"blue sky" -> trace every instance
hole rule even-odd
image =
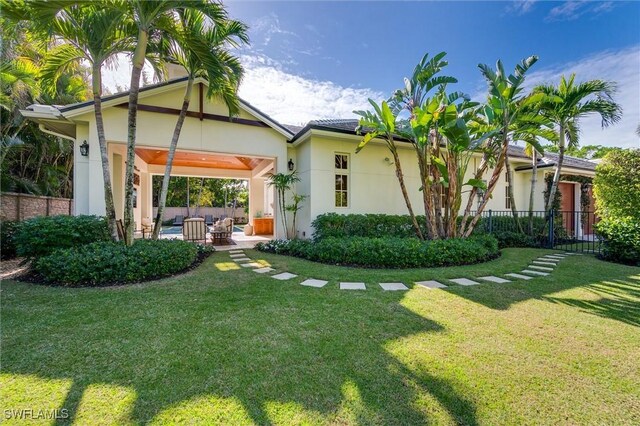
[[[640,139],[633,134],[640,120],[640,2],[604,1],[524,1],[408,2],[324,2],[230,1],[225,3],[231,16],[250,25],[251,46],[239,51],[247,72],[240,95],[281,122],[299,124],[315,118],[353,117],[352,109],[367,108],[367,98],[384,99],[402,84],[422,55],[446,51],[449,64],[446,73],[460,79],[454,87],[482,100],[486,86],[477,69],[478,63],[494,64],[500,58],[509,70],[515,63],[532,54],[540,57],[529,78],[529,84],[558,81],[561,74],[576,72],[578,80],[598,78],[617,81],[619,88],[618,100],[624,107],[624,120],[613,128],[602,131],[596,118],[583,121],[583,142],[622,146],[638,146]]]

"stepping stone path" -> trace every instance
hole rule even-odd
[[[361,282],[341,282],[339,286],[340,290],[366,290],[366,288],[365,283]]]
[[[301,285],[306,286],[320,288],[327,284],[328,282],[329,281],[314,279],[307,279],[301,283]]]
[[[553,271],[553,268],[540,266],[536,265],[529,265],[528,268],[531,269],[539,270],[544,271]]]
[[[561,260],[571,255],[582,255],[577,253],[564,253],[562,254],[548,254],[531,261],[531,265],[519,273],[507,273],[503,275],[512,279],[523,280],[530,280],[542,276],[547,276],[551,273]],[[253,271],[260,274],[268,274],[276,271],[274,268],[268,267],[261,263],[254,262],[245,254],[243,250],[238,249],[229,251],[230,258],[235,262],[249,262],[240,264],[245,268],[254,268]],[[398,282],[379,283],[379,285],[384,291],[405,291],[410,289],[404,283]],[[365,282],[339,282],[339,290],[367,290]],[[447,288],[448,286],[437,281],[432,280],[414,282],[416,285],[428,289],[438,289]],[[329,281],[310,278],[300,283],[300,285],[317,288],[321,288],[328,284]],[[512,280],[492,275],[477,277],[478,280],[500,284],[513,282]],[[457,278],[447,280],[459,285],[466,286],[480,285],[481,283],[468,278]],[[299,276],[289,272],[281,272],[270,277],[282,281],[289,280]]]
[[[456,279],[449,279],[449,281],[451,281],[457,284],[465,286],[479,285],[481,283],[465,278],[458,278]]]
[[[517,273],[508,273],[504,275],[507,276],[512,277],[514,278],[526,280],[530,280],[534,278],[533,277],[519,274]]]
[[[254,272],[262,274],[274,271],[274,269],[269,267],[262,267],[264,268],[253,269]]]
[[[271,277],[278,280],[288,280],[297,277],[297,275],[287,272],[286,272],[275,275],[272,275]]]
[[[402,283],[398,282],[394,283],[379,283],[380,286],[383,290],[388,291],[401,291],[408,290],[408,287],[406,286]]]
[[[507,283],[512,281],[506,279],[494,276],[485,276],[483,277],[478,277],[479,279],[491,282],[498,283]]]
[[[431,280],[429,281],[423,281],[415,282],[415,284],[426,288],[431,289],[446,288],[447,286],[437,281]]]
[[[522,273],[524,273],[532,275],[546,276],[550,274],[546,272],[535,271],[533,270],[523,270]]]

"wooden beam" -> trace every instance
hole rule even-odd
[[[265,128],[269,127],[267,124],[260,121],[240,118],[232,118],[220,115],[207,113],[202,113],[202,118],[204,119],[216,121],[246,125]],[[142,105],[138,105],[138,110],[148,112],[152,112],[179,116],[180,110],[178,109],[149,105],[140,104]],[[195,118],[200,118],[200,112],[188,111],[185,116]],[[116,107],[123,108],[128,108],[128,104],[124,103],[116,105]]]

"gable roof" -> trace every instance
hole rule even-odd
[[[239,97],[240,108],[254,116],[290,140],[295,133],[248,102]],[[49,107],[52,115],[57,116],[61,116],[67,119],[71,117],[85,113],[93,109],[94,100],[87,101],[66,105],[55,105]],[[145,86],[140,88],[141,95],[149,92],[154,93],[172,89],[176,85],[184,85],[188,81],[188,77],[181,77],[159,83]],[[112,106],[129,96],[129,91],[124,91],[115,94],[104,96],[101,100],[104,108]],[[23,115],[30,116],[29,112],[38,109],[42,111],[44,106],[38,105],[32,105],[25,110]],[[206,80],[202,78],[195,78],[195,84],[201,83],[208,84]],[[234,119],[230,117],[230,122]],[[43,118],[37,117],[33,116],[33,118]]]
[[[359,119],[322,119],[318,120],[311,120],[295,134],[290,143],[292,143],[299,139],[309,130],[314,129],[332,131],[337,133],[350,134],[355,135],[359,123]],[[588,171],[595,171],[596,163],[592,161],[564,155],[563,167],[578,169]],[[538,168],[550,167],[554,167],[557,163],[559,155],[555,153],[545,152],[544,156],[538,159]],[[525,154],[524,147],[516,145],[509,145],[508,152],[509,157],[526,159],[530,161],[530,157]],[[531,164],[526,166],[516,167],[515,170],[527,170],[532,168]],[[406,139],[398,138],[399,141],[406,141]]]

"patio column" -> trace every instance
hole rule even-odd
[[[264,213],[264,188],[265,182],[264,178],[258,177],[260,178],[253,178],[249,179],[249,223],[253,224],[253,220],[258,212]]]

